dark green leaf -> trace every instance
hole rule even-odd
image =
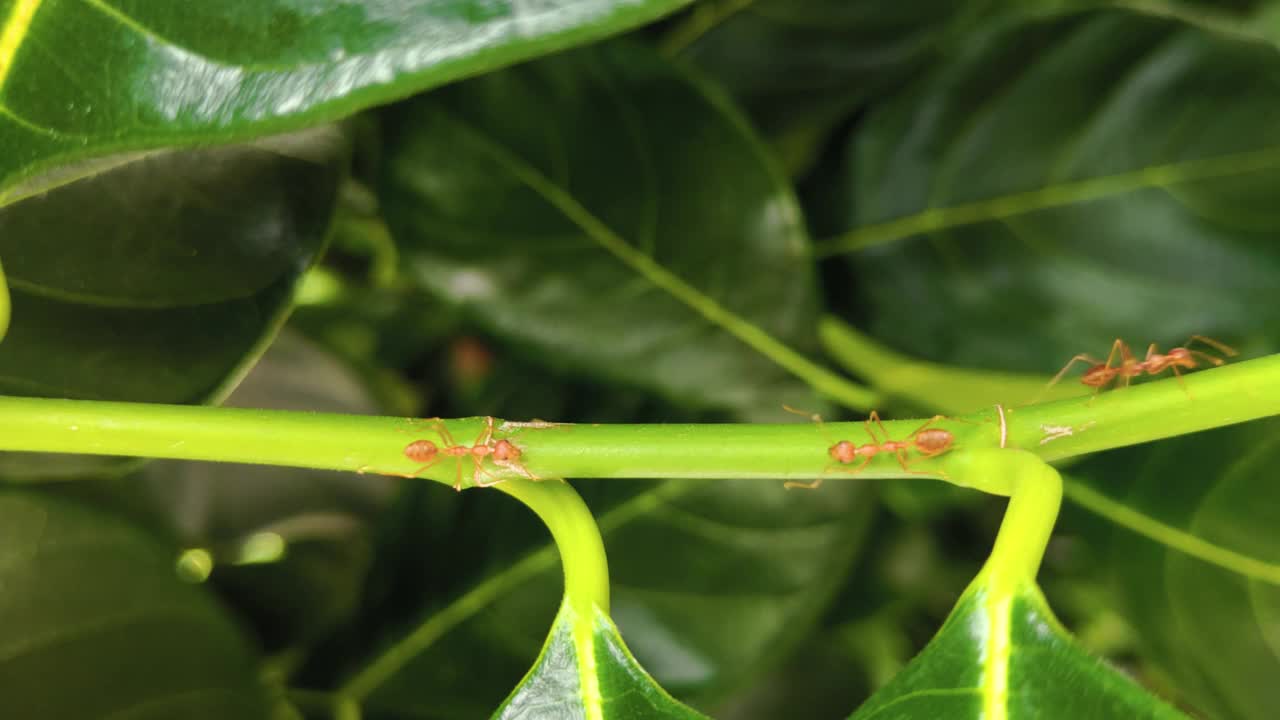
[[[1280,485],[1275,482],[1280,455],[1280,425],[1274,419],[1163,442],[1156,446],[1103,455],[1079,470],[1089,482],[1069,484],[1066,496],[1114,523],[1092,534],[1121,598],[1124,614],[1137,629],[1150,661],[1177,681],[1173,689],[1212,718],[1247,720],[1269,718],[1280,703],[1280,689],[1273,680],[1280,675],[1280,639],[1274,631],[1280,621]]]
[[[84,2],[0,1],[0,204],[71,178],[65,168],[55,177],[31,178],[34,174],[78,160],[124,150],[247,138],[346,116],[371,105],[521,59],[590,40],[655,19],[689,0],[552,0],[531,5],[513,0],[373,0],[359,3],[318,0],[263,0],[234,3],[158,3],[147,0],[88,0]]]
[[[371,525],[390,500],[396,484],[393,478],[292,468],[157,460],[116,489],[142,497],[186,545],[207,551],[212,561],[212,581],[253,624],[267,649],[305,644],[351,613],[357,604],[371,559]],[[378,409],[347,368],[294,333],[283,332],[225,403],[229,406],[370,414]]]
[[[1182,714],[1153,697],[1123,675],[1078,648],[1053,617],[1037,588],[1025,589],[1007,603],[993,603],[988,589],[978,582],[966,592],[938,634],[918,657],[852,715],[853,720],[902,720],[992,718],[1054,720],[1087,718],[1091,720],[1186,719]]]
[[[175,571],[175,550],[117,519],[82,506],[33,492],[0,491],[0,587],[0,695],[7,718],[129,718],[135,720],[266,718],[264,693],[257,683],[254,663],[237,628],[199,588],[180,582]]]
[[[843,200],[853,231],[826,248],[865,247],[852,261],[862,313],[872,334],[911,354],[966,366],[1052,372],[1078,351],[1104,355],[1115,337],[1127,337],[1140,352],[1152,341],[1166,347],[1199,332],[1242,345],[1247,354],[1275,349],[1280,313],[1274,291],[1280,281],[1280,213],[1273,197],[1280,186],[1280,125],[1270,120],[1280,109],[1280,51],[1269,45],[1163,18],[1110,9],[1000,26],[974,41],[912,93],[877,109],[850,145],[852,192]]]
[[[13,297],[13,322],[0,354],[0,392],[17,395],[186,403],[216,400],[265,346],[287,311],[294,283],[320,249],[345,159],[345,140],[331,129],[246,146],[157,154],[0,210],[0,248]],[[47,461],[21,462],[10,455],[5,470],[13,474],[50,473]],[[100,462],[87,459],[81,467],[96,467]]]
[[[538,349],[553,362],[655,390],[676,403],[777,416],[782,402],[811,407],[807,391],[782,369],[732,334],[719,313],[725,309],[802,352],[813,348],[815,292],[805,233],[792,195],[738,115],[722,99],[643,47],[617,45],[570,53],[456,85],[400,107],[388,115],[390,160],[384,192],[388,219],[417,280],[442,297],[468,304],[496,331]]]
[[[583,622],[566,599],[534,667],[492,717],[504,720],[561,720],[565,718],[588,718],[603,720],[651,718],[695,720],[704,716],[678,703],[652,680],[631,654],[609,617],[597,609],[594,619],[584,619],[592,628],[591,658],[584,657],[574,638],[574,625]]]
[[[940,57],[960,27],[984,12],[989,2],[956,2],[948,0],[891,4],[877,0],[723,0],[698,5],[668,39],[670,49],[677,49],[726,86],[770,134],[780,139],[785,154],[800,137],[815,129],[825,131],[868,100],[896,88],[915,71]],[[821,141],[821,132],[809,142]]]

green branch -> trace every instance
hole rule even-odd
[[[476,476],[473,458],[442,456],[427,468],[402,454],[408,443],[422,438],[446,447],[430,420],[276,411],[28,398],[0,397],[0,450],[132,456],[281,465],[425,477],[452,485],[460,477],[466,487]],[[880,453],[857,477],[917,477],[922,473],[945,474],[944,462],[959,451],[1002,447],[1024,449],[1048,461],[1195,432],[1280,414],[1280,355],[1276,355],[1187,375],[1183,385],[1172,378],[1051,403],[1005,409],[1003,425],[995,408],[933,424],[954,434],[952,451],[930,460],[911,453],[907,469],[891,454]],[[508,438],[522,450],[522,468],[538,477],[647,478],[753,478],[787,480],[853,477],[829,458],[828,448],[840,439],[862,445],[872,441],[861,422],[822,424],[581,425],[537,423],[500,424],[496,438]],[[483,418],[446,421],[450,433],[460,445],[471,446],[481,436]],[[884,423],[889,438],[905,439],[922,424],[919,419]],[[498,468],[486,458],[480,480],[519,477],[519,470]]]
[[[593,623],[598,611],[607,614],[609,610],[608,572],[605,551],[600,531],[592,514],[580,497],[569,485],[558,482],[535,483],[525,480],[515,480],[498,486],[500,490],[524,503],[546,524],[559,551],[564,572],[565,600],[573,609],[575,618],[574,637],[579,657],[594,656]],[[518,584],[510,578],[497,578],[482,584],[395,644],[381,652],[375,661],[345,682],[337,694],[351,703],[365,698],[450,629],[462,618],[470,616]],[[526,569],[511,575],[522,580],[541,570],[547,553],[538,552],[517,563]]]

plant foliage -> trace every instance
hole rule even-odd
[[[1275,419],[1225,426],[1260,412],[1204,421],[1208,432],[1093,455],[1062,467],[1064,478],[1033,454],[1091,426],[1041,424],[1020,449],[994,442],[1077,352],[1104,356],[1117,337],[1145,355],[1200,334],[1230,344],[1244,359],[1280,352],[1280,10],[1268,3],[991,3],[989,0],[902,6],[868,0],[262,0],[187,4],[143,0],[0,0],[0,406],[12,397],[469,418],[464,445],[481,415],[531,423],[502,437],[572,439],[573,429],[531,420],[632,424],[636,443],[682,432],[662,423],[804,422],[813,465],[802,470],[827,482],[813,493],[713,470],[736,453],[768,452],[771,436],[715,445],[698,470],[575,479],[454,493],[438,483],[387,479],[430,468],[453,483],[453,464],[407,463],[399,448],[437,425],[397,425],[396,467],[310,460],[342,454],[321,432],[295,447],[281,434],[225,436],[226,450],[275,443],[295,453],[289,469],[97,456],[101,436],[83,431],[72,405],[27,412],[26,420],[58,427],[66,441],[0,444],[0,715],[27,718],[1266,718],[1280,705],[1280,500]],[[831,425],[877,410],[886,416],[974,413],[949,425],[964,440],[921,478],[889,452],[852,482],[826,452],[845,427],[863,443],[908,437],[911,426]],[[1141,421],[1172,427],[1210,406],[1190,385],[1170,385],[1175,409]],[[1241,409],[1276,402],[1256,385],[1220,383]],[[138,455],[201,458],[181,438]],[[664,468],[661,444],[617,461]],[[1097,405],[1120,408],[1138,389],[1114,389]],[[1089,393],[1072,374],[1050,399]],[[1007,508],[958,485],[1010,496]]]

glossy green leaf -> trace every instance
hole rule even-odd
[[[128,718],[132,720],[168,720],[175,717],[213,720],[266,718],[265,696],[256,679],[255,662],[237,628],[200,588],[181,582],[175,571],[176,550],[121,520],[77,504],[36,493],[8,490],[0,492],[0,645],[0,695],[7,718]]]
[[[951,616],[923,652],[851,716],[855,720],[920,720],[936,718],[996,720],[1030,718],[1044,720],[1089,718],[1093,720],[1180,719],[1187,717],[1153,697],[1119,672],[1081,650],[1059,625],[1036,587],[1025,587],[1007,602],[992,602],[998,595],[979,580],[961,598]]]
[[[843,239],[819,245],[825,252],[862,248],[850,262],[867,331],[908,354],[963,366],[1053,372],[1079,351],[1105,355],[1113,339],[1122,335],[1141,353],[1150,341],[1168,347],[1200,332],[1240,346],[1248,355],[1275,349],[1280,317],[1274,291],[1280,281],[1280,216],[1273,198],[1280,184],[1280,126],[1269,119],[1280,110],[1280,48],[1239,36],[1127,10],[1096,10],[995,25],[910,92],[876,109],[850,142],[850,193],[840,200],[852,229]]]
[[[443,298],[464,304],[501,336],[522,342],[554,363],[656,391],[678,404],[778,416],[781,402],[811,408],[810,394],[788,373],[741,338],[756,340],[761,329],[801,353],[813,349],[816,297],[805,232],[792,195],[749,130],[725,100],[644,47],[613,45],[566,54],[445,88],[387,113],[389,161],[383,196],[389,223],[416,280]]]
[[[1280,455],[1280,424],[1273,420],[1219,430],[1100,457],[1079,469],[1084,481],[1067,486],[1067,497],[1111,522],[1090,534],[1123,602],[1120,609],[1137,630],[1149,660],[1174,680],[1169,689],[1212,718],[1247,720],[1269,718],[1280,703],[1280,690],[1274,681],[1280,674],[1280,572],[1280,487],[1275,481]]]
[[[13,321],[0,354],[0,391],[4,394],[178,403],[218,400],[265,347],[289,309],[294,284],[321,247],[348,152],[344,136],[330,127],[244,146],[157,154],[0,209],[0,249],[13,299]],[[2,467],[9,477],[83,472],[119,461],[85,457],[57,461],[7,454]]]
[[[631,654],[610,618],[597,608],[595,618],[579,618],[566,598],[535,666],[492,717],[504,720],[561,720],[567,718],[582,718],[586,720],[609,720],[621,718],[694,719],[706,717],[676,701],[652,680]],[[590,643],[575,643],[575,625],[589,623],[592,632]]]
[[[37,178],[32,175],[110,152],[247,138],[333,119],[458,78],[583,42],[652,20],[689,0],[554,0],[531,5],[513,0],[372,0],[357,3],[326,0],[261,0],[209,3],[158,3],[145,0],[87,0],[78,3],[47,0],[4,0],[0,2],[0,203],[36,192],[94,168],[80,167]]]
[[[747,683],[761,667],[780,661],[814,625],[849,572],[869,524],[868,487],[852,483],[829,483],[817,492],[787,491],[778,485],[750,481],[610,483],[576,483],[595,512],[609,557],[612,591],[611,614],[640,662],[661,685],[681,699],[702,706]],[[490,713],[533,663],[561,599],[562,587],[556,549],[545,542],[545,531],[523,507],[495,494],[472,506],[468,515],[486,518],[474,531],[436,540],[458,548],[451,554],[483,569],[408,628],[397,628],[374,655],[362,661],[347,684],[369,713],[446,719]]]

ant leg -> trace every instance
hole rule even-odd
[[[423,465],[412,471],[410,475],[404,477],[415,478],[419,477],[420,473],[432,467],[439,462],[442,458],[438,456],[437,457]]]
[[[1088,354],[1077,354],[1057,373],[1035,397],[1031,400],[1030,404],[1035,404],[1053,387],[1059,382],[1076,363],[1081,362],[1085,362],[1095,365],[1101,364],[1099,360]]]
[[[816,489],[822,482],[827,474],[834,472],[838,472],[851,475],[856,474],[866,467],[871,461],[871,457],[865,457],[857,467],[853,468],[847,468],[836,465],[830,465],[825,468],[821,476],[813,481],[808,483],[797,481],[788,481],[784,482],[784,487],[788,489],[796,488],[805,489]]]
[[[494,464],[498,466],[518,474],[524,478],[535,481],[540,481],[544,479],[532,473],[521,463],[517,460],[498,460],[494,459]]]
[[[475,441],[474,446],[487,446],[493,439],[495,418],[492,416],[486,416],[485,421],[485,427]]]
[[[868,435],[874,444],[879,445],[881,442],[874,432],[871,426],[872,421],[879,426],[884,435],[886,441],[891,437],[883,424],[877,411],[872,410],[864,424]]]
[[[1192,395],[1192,388],[1187,387],[1187,383],[1183,378],[1183,374],[1178,372],[1178,365],[1171,365],[1172,370],[1174,370],[1174,377],[1178,379],[1178,384],[1183,388],[1183,392],[1187,393],[1187,400],[1197,400]]]
[[[444,447],[456,446],[456,442],[450,432],[445,425],[443,420],[437,418],[431,424],[432,431],[436,432]]]
[[[1189,399],[1195,399],[1186,385],[1178,368],[1177,365],[1170,365],[1171,368],[1180,386]]]
[[[831,444],[836,444],[826,431],[822,417],[816,413],[811,413],[783,404],[782,407],[787,412],[805,417],[816,424],[822,436]]]
[[[479,459],[476,459],[477,465],[473,479],[474,486],[482,488],[490,487],[506,481],[506,478],[499,477],[482,468]],[[484,477],[492,478],[489,481],[485,482]]]
[[[1192,350],[1188,350],[1187,352],[1192,355],[1200,358],[1210,363],[1215,366],[1220,367],[1227,362],[1223,359],[1200,351]]]
[[[896,454],[900,465],[905,473],[917,475],[938,475],[944,478],[948,477],[943,471],[917,471],[910,469],[910,463],[906,455],[906,451],[899,449]],[[934,455],[927,455],[924,457],[931,457]]]
[[[910,470],[906,450],[904,449],[900,449],[895,452],[895,456],[904,472],[913,472]]]
[[[872,456],[867,456],[862,458],[862,461],[856,467],[848,468],[840,466],[829,466],[824,472],[824,473],[833,471],[851,475],[857,474],[867,467],[870,463],[872,459]]]
[[[1117,338],[1114,342],[1105,364],[1106,368],[1111,369],[1115,354],[1119,352],[1121,356],[1121,361],[1122,365],[1127,362],[1134,360],[1129,347],[1122,339]]]
[[[816,413],[812,413],[783,404],[782,407],[786,412],[804,417],[821,426],[823,421],[820,415]]]
[[[1208,345],[1225,355],[1231,357],[1238,355],[1238,351],[1231,347],[1219,341],[1200,335],[1194,335],[1181,347],[1188,348],[1192,343],[1197,342]]]
[[[946,419],[948,418],[943,415],[935,415],[907,436],[908,439],[918,434],[939,420]],[[963,421],[966,422],[973,422],[971,421]]]
[[[455,472],[456,474],[454,486],[455,491],[461,492],[462,488],[462,457],[457,457],[455,464]]]

